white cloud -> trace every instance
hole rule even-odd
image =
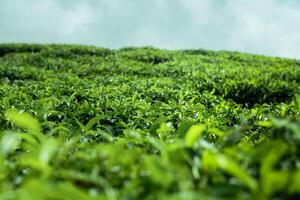
[[[293,7],[288,4],[283,4],[278,1],[270,0],[264,1],[249,1],[243,4],[237,3],[231,5],[232,11],[237,18],[237,22],[235,26],[233,26],[233,32],[228,39],[229,43],[229,48],[234,48],[241,50],[266,54],[291,57],[299,57],[300,53],[300,49],[297,44],[300,44],[300,28],[298,24],[300,20],[300,12],[299,7]]]
[[[293,0],[282,1],[278,0],[226,0],[222,1],[216,0],[95,0],[86,1],[82,0],[75,1],[68,0],[0,0],[0,42],[39,42],[48,43],[57,42],[91,44],[116,48],[125,46],[142,45],[152,45],[165,48],[199,48],[236,50],[269,55],[300,58],[300,25],[300,4]]]
[[[77,5],[74,9],[65,11],[60,11],[62,12],[62,16],[59,22],[60,24],[60,29],[65,31],[65,33],[66,35],[75,34],[82,31],[88,31],[88,26],[92,19],[92,16],[88,6],[86,5]]]

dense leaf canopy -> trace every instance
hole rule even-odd
[[[53,199],[65,200],[86,199],[240,199],[300,199],[300,100],[298,96],[300,87],[300,60],[267,57],[236,52],[197,50],[166,51],[149,47],[141,48],[126,48],[114,50],[89,46],[64,45],[1,44],[0,49],[0,200],[22,199],[26,200]]]

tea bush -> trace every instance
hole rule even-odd
[[[300,67],[300,60],[268,57],[235,52],[198,50],[178,50],[170,51],[157,49],[150,47],[113,50],[88,46],[72,45],[0,44],[0,200],[22,199],[26,200],[53,199],[69,200],[80,199],[250,199],[300,199],[300,99],[299,95]]]

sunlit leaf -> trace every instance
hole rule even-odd
[[[191,147],[194,145],[194,144],[199,138],[205,129],[205,126],[203,125],[194,125],[190,127],[187,132],[185,136],[185,142],[186,146]]]

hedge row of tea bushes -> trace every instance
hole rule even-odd
[[[0,52],[0,200],[22,199],[26,200],[55,199],[59,200],[90,199],[186,199],[300,199],[300,100],[298,96],[300,87],[300,60],[267,57],[236,52],[198,50],[167,51],[149,47],[141,48],[125,48],[117,50],[75,45],[51,45],[1,44]]]

